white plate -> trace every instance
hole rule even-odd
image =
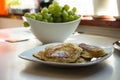
[[[87,66],[99,63],[105,60],[112,55],[111,49],[109,48],[104,48],[105,52],[106,50],[107,55],[98,59],[97,59],[93,61],[82,63],[64,63],[52,62],[44,61],[34,57],[33,54],[42,50],[43,51],[44,50],[46,46],[60,44],[58,43],[49,43],[51,44],[46,44],[32,49],[22,52],[19,56],[20,58],[32,61],[37,62],[44,64],[55,66],[68,66],[66,67],[71,66],[71,67],[76,66]]]

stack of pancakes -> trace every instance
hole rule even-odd
[[[33,54],[33,56],[34,56],[42,60],[47,61],[54,62],[69,63],[79,63],[91,61],[92,58],[98,58],[103,56],[107,54],[105,52],[102,48],[95,46],[90,45],[83,43],[78,44],[70,43],[63,43],[55,45],[47,46],[44,51],[41,51]]]

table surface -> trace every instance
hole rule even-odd
[[[23,27],[23,20],[17,19],[4,18],[1,18],[0,16],[0,29],[10,28]]]
[[[118,40],[120,40],[119,38],[103,36],[94,35],[86,34],[75,34],[70,36],[66,41],[80,43],[86,43],[96,45],[102,47],[110,48],[113,53],[113,55],[106,60],[98,64],[90,66],[83,67],[79,67],[65,68],[55,67],[34,62],[25,60],[18,57],[19,54],[26,50],[28,50],[41,45],[41,41],[40,43],[32,34],[31,31],[27,28],[14,28],[12,29],[6,29],[0,30],[0,34],[5,34],[2,36],[0,36],[0,80],[119,80],[120,78],[120,72],[119,68],[120,64],[120,52],[116,50],[113,50],[112,45],[112,43]],[[4,41],[9,39],[14,40],[25,40],[27,41],[19,42],[15,42],[13,43]],[[29,39],[30,40],[27,40],[25,39]]]

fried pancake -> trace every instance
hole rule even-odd
[[[75,61],[78,63],[88,62],[91,61],[91,60],[93,57],[91,54],[86,51],[83,50],[81,53],[80,57]]]
[[[57,62],[67,63],[74,62],[78,59],[82,51],[82,47],[81,49],[78,45],[71,43],[62,43],[57,45],[51,46],[49,46],[45,48],[45,51],[40,51],[39,53],[35,53],[34,56],[41,59],[46,61]]]
[[[82,44],[79,44],[79,48],[80,47],[85,51],[86,51],[92,55],[92,56],[97,58],[100,57],[104,56],[106,54],[104,50],[101,48],[96,46],[90,45],[84,43],[80,43]]]
[[[88,52],[84,50],[81,52],[81,57],[88,59],[86,58],[90,59],[94,57]]]
[[[44,51],[41,51],[33,54],[33,56],[34,56],[40,59],[46,61],[55,62],[70,63],[74,63],[72,62],[79,63],[88,62],[92,60],[94,58],[98,58],[103,56],[106,55],[106,54],[102,48],[96,46],[90,45],[83,43],[77,45],[72,43],[60,43],[62,44],[55,45],[51,45],[46,47]]]
[[[85,58],[81,57],[79,57],[76,61],[76,63],[82,63],[90,61],[90,58],[89,60]]]

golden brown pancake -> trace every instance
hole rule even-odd
[[[100,57],[104,56],[106,54],[105,51],[101,48],[96,46],[90,45],[83,43],[81,43],[80,45],[79,43],[79,47],[83,49],[85,51],[89,53],[90,53],[90,55],[97,58]]]
[[[71,43],[62,43],[57,45],[51,46],[49,46],[45,48],[45,51],[40,51],[39,53],[35,53],[34,56],[41,59],[46,61],[59,62],[66,63],[75,62],[79,57],[82,51],[82,47],[81,49],[78,45]]]
[[[96,46],[90,45],[83,43],[77,45],[73,43],[62,43],[60,44],[47,46],[44,51],[40,51],[38,52],[33,54],[33,56],[34,56],[42,60],[47,61],[54,62],[69,63],[77,63],[88,62],[92,60],[93,58],[97,58],[96,59],[100,57],[103,57],[105,54],[106,56],[106,54],[102,48]]]

